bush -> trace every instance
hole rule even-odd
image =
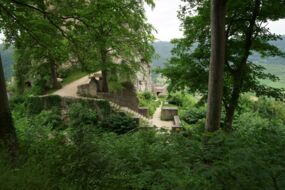
[[[177,96],[169,95],[167,99],[168,103],[174,105],[178,106],[182,106],[183,105],[183,101],[182,98],[181,98]]]
[[[128,116],[117,114],[112,116],[109,121],[98,122],[96,112],[84,105],[76,104],[70,108],[70,128],[62,130],[53,130],[49,127],[37,125],[36,119],[31,126],[31,120],[37,117],[41,121],[45,121],[44,117],[50,116],[46,113],[16,119],[16,124],[20,145],[20,153],[16,162],[11,166],[0,153],[0,189],[10,190],[19,189],[75,189],[100,189],[104,190],[113,189],[135,189],[139,190],[148,189],[179,189],[183,190],[194,189],[205,189],[218,190],[223,189],[250,190],[265,189],[263,190],[285,189],[285,176],[284,172],[285,160],[285,130],[284,125],[281,121],[283,109],[280,105],[273,113],[261,111],[264,105],[267,110],[272,110],[272,103],[262,104],[262,98],[259,103],[248,104],[247,110],[237,115],[234,122],[234,131],[230,133],[225,133],[221,130],[214,133],[204,133],[204,119],[199,121],[189,129],[190,139],[184,134],[157,133],[153,130],[140,130],[125,134],[121,134],[132,130]],[[273,117],[264,117],[268,113]],[[19,114],[13,114],[17,117],[23,117]],[[101,129],[99,133],[93,129]],[[253,110],[257,105],[258,109]],[[116,132],[120,135],[108,131]]]
[[[157,98],[150,92],[142,92],[144,93],[140,93],[139,96],[140,97],[145,100],[154,100]]]
[[[33,119],[31,121],[31,125],[44,127],[48,127],[52,129],[58,128],[57,129],[64,127],[63,126],[63,124],[60,112],[57,110],[43,110],[41,113],[33,117]]]
[[[131,131],[132,131],[138,127],[138,123],[132,118],[123,113],[116,113],[114,114],[102,121],[99,126],[103,131],[108,132],[113,132],[120,135],[123,134],[127,133]]]
[[[46,135],[39,136],[38,132],[34,130],[34,135],[27,137],[29,141],[21,137],[22,150],[17,169],[10,168],[1,158],[0,177],[1,189],[111,189],[209,189],[213,190],[228,189],[266,189],[285,188],[284,164],[285,156],[284,150],[285,142],[285,133],[283,128],[268,128],[259,129],[260,124],[251,127],[254,123],[253,118],[244,129],[253,127],[251,132],[242,129],[230,134],[219,131],[213,134],[194,133],[190,139],[178,134],[158,134],[153,131],[141,131],[126,135],[105,134],[99,135],[93,134],[93,138],[87,140],[80,144],[64,143],[64,135],[54,134],[54,138],[47,138],[50,131],[46,131]]]
[[[144,107],[148,108],[149,114],[151,116],[152,116],[158,107],[159,107],[161,103],[158,99],[157,101],[156,98],[152,93],[148,92],[138,93],[139,105],[140,107]]]
[[[70,105],[69,109],[69,113],[68,113],[70,121],[70,126],[73,127],[79,127],[85,125],[90,125],[94,126],[98,123],[98,119],[96,111],[93,110],[95,109],[92,109],[84,104],[80,103],[75,103],[71,105]]]
[[[206,115],[207,111],[205,107],[193,107],[189,109],[184,112],[181,117],[185,122],[189,124],[193,124],[197,123],[200,119],[206,118]]]
[[[197,98],[193,97],[192,95],[180,92],[175,92],[177,93],[171,93],[167,98],[168,103],[171,104],[175,105],[182,108],[183,109],[187,109],[192,106],[194,106],[197,102]]]
[[[70,106],[69,111],[68,116],[69,114],[69,129],[71,132],[71,139],[77,144],[81,144],[88,141],[88,140],[92,139],[92,133],[94,133],[97,129],[98,131],[98,119],[96,111],[95,111],[89,107],[85,104],[79,103],[75,103],[71,105]]]
[[[31,115],[32,114],[37,114],[44,110],[48,110],[52,109],[59,110],[61,109],[61,97],[56,95],[52,95],[54,96],[35,97],[28,97],[26,101],[27,111],[27,113]]]

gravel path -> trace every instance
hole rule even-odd
[[[89,83],[90,79],[89,80],[89,75],[86,76],[81,78],[64,86],[64,87],[53,93],[54,95],[58,95],[64,97],[80,97],[77,94],[77,87],[83,84],[85,84]]]

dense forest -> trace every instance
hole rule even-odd
[[[9,48],[5,51],[1,44],[0,75],[0,190],[94,190],[190,190],[280,190],[285,188],[285,37],[271,32],[267,22],[285,19],[285,2],[278,0],[234,0],[182,0],[177,16],[181,23],[180,30],[184,32],[181,38],[174,39],[170,42],[155,42],[155,27],[148,22],[144,6],[155,7],[155,0],[91,0],[63,1],[59,0],[39,1],[1,0],[0,5],[0,31],[5,37],[4,44]],[[151,79],[152,74],[159,79],[159,84],[153,83]]]

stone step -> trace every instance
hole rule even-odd
[[[127,113],[137,117],[143,121],[147,123],[151,126],[152,126],[152,122],[150,120],[139,113],[126,107],[122,107],[115,103],[110,101],[110,103],[111,107],[112,107],[119,110]]]

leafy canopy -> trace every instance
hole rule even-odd
[[[206,94],[209,68],[210,46],[210,0],[183,0],[187,4],[179,11],[179,18],[183,23],[184,37],[181,39],[174,39],[172,42],[175,46],[172,52],[173,57],[170,60],[166,68],[161,70],[162,74],[169,79],[171,89],[176,90],[186,89],[191,92],[197,92]],[[226,51],[225,74],[224,99],[224,103],[228,102],[232,95],[232,91],[235,85],[234,81],[237,77],[244,54],[247,32],[249,27],[249,23],[253,10],[255,4],[255,0],[247,1],[243,1],[227,0],[226,25]],[[256,52],[260,54],[264,57],[273,56],[285,56],[284,52],[282,52],[276,47],[268,42],[278,40],[281,36],[271,33],[267,25],[268,21],[273,20],[277,20],[285,17],[285,10],[284,1],[272,0],[274,1],[262,0],[259,14],[254,24],[253,39],[249,54],[250,55]],[[248,92],[252,92],[259,96],[268,96],[280,99],[283,99],[282,89],[273,88],[265,85],[259,81],[263,79],[268,79],[272,81],[277,81],[278,77],[265,72],[265,68],[259,65],[254,61],[250,61],[246,56],[246,67],[242,72],[244,77],[241,93]]]

